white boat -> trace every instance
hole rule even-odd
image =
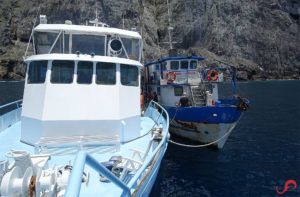
[[[7,104],[0,107],[16,106],[16,108],[0,117],[0,190],[1,196],[131,196],[148,196],[154,183],[167,146],[169,120],[167,112],[153,101],[141,116],[140,102],[140,85],[142,64],[140,63],[142,50],[142,38],[137,32],[107,27],[97,20],[93,21],[95,26],[84,26],[68,24],[43,24],[46,16],[42,16],[41,24],[34,28],[32,33],[33,55],[25,59],[27,67],[23,100]]]

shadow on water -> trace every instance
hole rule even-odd
[[[266,82],[250,82],[238,84],[238,89],[241,96],[247,96],[251,102],[251,109],[245,113],[241,120],[229,138],[223,149],[218,151],[206,148],[187,148],[169,144],[168,149],[164,158],[155,184],[152,191],[151,196],[210,196],[214,197],[235,196],[279,196],[276,192],[275,185],[282,192],[285,182],[290,179],[295,180],[299,186],[300,184],[300,106],[298,103],[300,100],[300,81],[268,81]],[[300,186],[295,189],[297,190],[285,192],[284,196],[300,196]],[[230,89],[230,84],[224,84],[223,90]],[[178,141],[178,137],[171,136],[174,138]]]

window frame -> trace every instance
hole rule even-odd
[[[82,60],[84,61],[77,61],[76,64],[76,70],[75,68],[76,72],[76,76],[77,75],[76,79],[76,83],[82,85],[89,85],[93,83],[94,68],[94,62],[90,61],[86,61]],[[79,64],[80,62],[84,62],[87,63],[85,62],[91,63],[92,70],[90,83],[80,83],[78,82],[79,76],[78,78],[79,74],[78,72]]]
[[[117,63],[109,62],[96,62],[95,65],[95,81],[96,85],[116,85],[117,83]],[[98,68],[97,70],[97,66],[99,63],[101,67],[101,63],[110,64],[114,64],[115,72],[115,74],[114,83],[108,83],[102,84],[104,83],[98,83],[97,80],[97,76],[98,76],[97,72]]]
[[[183,96],[183,87],[181,86],[174,86],[174,96]],[[181,89],[181,94],[176,94],[176,89]]]
[[[188,70],[189,69],[190,61],[186,60],[181,60],[180,63],[180,70]],[[182,68],[182,62],[187,62],[187,68]]]
[[[52,84],[73,84],[74,82],[75,70],[75,66],[76,62],[73,60],[52,60],[51,63],[51,67],[50,82]],[[66,83],[58,82],[54,82],[52,81],[53,71],[53,62],[54,62],[56,61],[64,61],[73,62],[73,68],[72,81],[68,83],[64,82]]]
[[[30,63],[26,65],[28,65],[27,77],[26,82],[28,84],[44,84],[46,81],[47,75],[48,65],[49,61],[47,60],[37,60],[29,62]],[[31,65],[33,62],[41,62],[43,61],[47,62],[46,67],[45,76],[43,82],[33,82],[35,83],[29,82],[30,78],[28,77],[30,77],[30,73]]]
[[[180,68],[180,62],[178,61],[170,61],[170,70],[179,70]],[[179,66],[175,69],[176,68],[172,68],[172,64],[173,62],[177,62],[177,66]]]
[[[140,87],[140,76],[139,67],[136,65],[124,64],[120,64],[120,84],[123,86],[136,87]],[[136,85],[127,85],[130,83],[126,84],[123,84],[122,81],[122,66],[127,66],[128,68],[132,68],[136,69],[137,73],[136,71],[137,75],[136,80]]]
[[[192,70],[196,70],[198,66],[198,61],[197,60],[191,60],[189,63],[189,69]],[[193,61],[197,62],[196,63],[196,68],[191,68],[192,64]]]

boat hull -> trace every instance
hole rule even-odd
[[[136,195],[133,194],[133,196],[140,196],[146,197],[150,195],[152,188],[156,180],[160,167],[161,162],[166,151],[167,147],[162,147],[161,152],[160,150],[155,159],[154,157],[154,161],[153,166],[150,166],[151,170],[150,169],[149,174],[146,175],[143,181],[145,181],[137,191],[136,189]]]
[[[237,123],[238,122],[232,123],[208,124],[203,123],[191,122],[187,122],[175,120],[170,124],[170,131],[171,133],[181,137],[184,138],[203,144],[207,144],[216,141],[218,142],[212,144],[211,146],[213,146],[219,149],[222,149],[226,142],[229,136],[229,133],[233,130]],[[223,135],[228,135],[226,136]]]
[[[168,112],[171,120],[170,123],[170,132],[178,136],[203,144],[208,144],[217,141],[211,145],[221,149],[222,149],[228,138],[231,131],[233,130],[240,118],[242,113],[236,106],[230,105],[211,106],[201,107],[181,107],[162,105]]]
[[[169,121],[167,112],[161,108],[161,110],[157,110],[158,106],[155,104],[151,104],[145,113],[144,117],[141,118],[141,134],[149,133],[136,141],[121,144],[119,153],[115,149],[108,150],[104,145],[102,150],[100,146],[93,148],[85,147],[81,151],[77,148],[68,149],[56,155],[54,148],[51,157],[47,166],[55,166],[66,163],[71,163],[72,167],[72,174],[70,175],[66,196],[79,196],[79,191],[81,196],[93,196],[101,194],[103,196],[123,196],[124,190],[115,183],[114,179],[107,178],[111,181],[105,182],[99,182],[99,174],[107,173],[97,166],[103,166],[102,162],[107,162],[111,155],[116,156],[121,156],[125,158],[130,158],[138,160],[138,156],[137,158],[132,155],[133,151],[142,151],[145,155],[146,149],[150,148],[148,154],[140,167],[135,173],[132,171],[124,181],[129,191],[133,192],[130,196],[149,196],[150,194],[160,168],[161,162],[166,151],[168,143],[168,135]],[[6,160],[5,152],[9,151],[9,147],[13,147],[17,150],[24,150],[33,155],[34,148],[20,142],[21,130],[20,116],[21,108],[19,108],[0,117],[0,128],[4,128],[6,130],[0,133],[1,151],[0,160]],[[163,139],[156,139],[149,145],[151,134],[149,132],[155,125],[157,125],[156,128],[161,128],[161,134],[163,134]],[[89,184],[82,184],[82,179],[83,169],[86,174],[89,174]],[[74,180],[79,183],[78,187],[75,187]],[[79,150],[79,152],[75,158],[74,156]],[[79,156],[86,155],[84,158]],[[57,149],[62,149],[62,147],[58,147]],[[41,154],[44,155],[49,155],[48,151],[47,154]],[[63,150],[58,150],[58,153]],[[160,127],[157,126],[158,122]]]

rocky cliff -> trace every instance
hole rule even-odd
[[[250,1],[246,0],[169,0],[172,18],[171,24],[174,28],[173,35],[173,40],[180,43],[175,45],[180,55],[190,54],[207,56],[206,64],[213,64],[213,59],[218,58],[230,62],[238,68],[238,79],[243,80],[288,79],[300,79],[300,2],[296,0],[254,0]],[[95,18],[95,9],[98,8],[100,20],[114,27],[123,28],[122,18],[124,18],[124,28],[129,29],[135,27],[143,34],[144,42],[144,52],[145,62],[155,60],[168,55],[168,45],[158,45],[159,42],[168,41],[168,14],[166,0],[103,0],[99,1],[89,0],[35,0],[31,1],[23,0],[1,0],[0,7],[0,79],[20,79],[24,77],[25,67],[22,62],[24,54],[37,13],[47,15],[48,23],[63,23],[67,19],[72,20],[73,24],[85,24],[87,20]]]

